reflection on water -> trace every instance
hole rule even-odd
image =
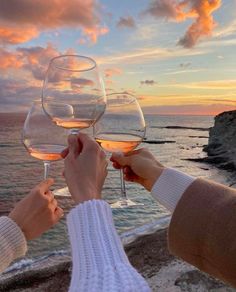
[[[181,159],[188,158],[201,157],[205,155],[202,151],[202,146],[208,143],[208,132],[194,129],[166,129],[165,126],[173,126],[207,128],[213,125],[213,117],[202,117],[146,116],[147,130],[146,138],[152,140],[173,140],[177,143],[156,144],[140,144],[150,149],[164,165],[180,169],[192,175],[209,178],[225,184],[229,185],[231,179],[230,174],[225,171],[217,169],[210,165],[191,162]],[[42,163],[32,158],[26,151],[21,142],[21,131],[24,120],[24,116],[20,115],[10,115],[0,114],[0,214],[7,214],[17,200],[23,197],[34,186],[39,183],[43,176],[43,170]],[[116,227],[120,233],[131,228],[151,221],[161,217],[169,213],[162,206],[158,205],[142,187],[127,182],[127,190],[129,197],[135,201],[144,203],[144,207],[138,207],[133,209],[113,210]],[[68,246],[65,216],[58,225],[46,233],[39,239],[30,242],[30,246],[28,256],[36,256],[41,254],[45,254],[53,250],[66,249]],[[117,200],[120,194],[119,172],[113,169],[109,165],[109,172],[104,186],[103,195],[106,200],[110,202]],[[61,188],[66,186],[62,175],[63,161],[52,163],[51,175],[55,178],[56,182],[54,188]],[[73,205],[72,200],[68,197],[59,197],[59,203],[64,209],[67,214]]]

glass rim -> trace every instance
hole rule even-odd
[[[130,93],[124,92],[115,92],[113,93],[106,94],[107,98],[107,103],[109,104],[109,97],[112,96],[118,95],[122,96],[122,95],[127,95],[130,99],[129,103],[128,100],[126,104],[132,104],[130,103],[135,102],[139,104],[138,101],[137,97],[134,95]],[[119,105],[114,104],[114,105],[108,105],[111,106],[121,106]],[[124,100],[126,98],[123,96]]]
[[[95,60],[90,57],[85,56],[81,55],[66,54],[64,55],[60,55],[52,58],[49,63],[49,69],[50,65],[52,65],[58,69],[67,71],[76,72],[81,72],[90,71],[97,67],[97,64]],[[65,67],[59,66],[55,64],[55,60],[63,58],[67,58],[69,57],[74,57],[79,59],[80,58],[91,62],[91,66],[86,69],[70,69]]]

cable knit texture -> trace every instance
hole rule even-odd
[[[188,187],[190,186],[195,179],[195,178],[182,172],[176,170],[171,168],[168,168],[164,169],[161,175],[157,180],[154,185],[151,192],[152,196],[162,205],[166,208],[167,208],[172,214],[179,200]]]
[[[67,217],[67,223],[72,250],[73,263],[72,276],[69,292],[98,292],[136,291],[151,291],[147,283],[137,271],[131,266],[125,253],[120,239],[115,229],[112,217],[112,213],[109,205],[104,200],[90,200],[79,205],[71,211]]]
[[[17,224],[12,220],[8,217],[4,216],[0,218],[0,272],[3,272],[13,260],[17,259],[16,258],[24,256],[27,250],[27,245],[25,237],[23,233]]]

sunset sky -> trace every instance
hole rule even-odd
[[[131,0],[120,1],[110,0],[97,1],[93,0],[0,0],[0,112],[14,112],[27,111],[33,99],[40,97],[42,82],[49,60],[55,56],[68,53],[90,56],[96,60],[103,75],[108,93],[115,91],[129,91],[137,96],[145,113],[170,114],[186,114],[213,115],[226,110],[236,109],[236,0],[230,0]]]

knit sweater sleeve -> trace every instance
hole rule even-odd
[[[0,273],[4,271],[12,261],[20,257],[24,256],[27,250],[27,245],[25,237],[21,230],[15,222],[8,217],[4,216],[0,218]]]
[[[69,292],[93,292],[98,291],[102,292],[133,291],[137,292],[137,290],[141,292],[151,291],[148,285],[144,279],[131,265],[124,251],[122,244],[114,226],[111,209],[105,201],[101,200],[92,200],[80,204],[70,212],[67,218],[67,223],[70,241],[71,242],[73,263],[71,284]]]
[[[155,199],[172,213],[173,213],[178,202],[188,187],[194,182],[196,178],[186,174],[180,171],[170,168],[165,168],[162,173],[153,186],[152,191],[151,189],[151,194]]]

